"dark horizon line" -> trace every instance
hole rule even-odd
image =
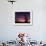
[[[17,23],[31,23],[29,22],[14,22]]]

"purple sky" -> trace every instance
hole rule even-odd
[[[30,12],[16,12],[15,14],[15,18],[22,18],[26,16],[29,20],[30,18]]]

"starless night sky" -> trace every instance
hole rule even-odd
[[[21,18],[26,16],[29,20],[30,18],[30,12],[16,12],[15,15],[16,15],[15,18]]]
[[[18,22],[26,23],[30,23],[30,12],[16,12],[15,15],[15,23],[20,23]]]

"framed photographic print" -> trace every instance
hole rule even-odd
[[[28,10],[19,10],[15,11],[15,25],[32,25],[32,11]]]

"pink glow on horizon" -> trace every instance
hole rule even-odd
[[[25,22],[25,18],[18,18],[17,17],[16,22]],[[30,19],[28,19],[27,22],[30,22]]]
[[[19,18],[15,20],[18,22],[25,22],[25,19],[23,18]]]

